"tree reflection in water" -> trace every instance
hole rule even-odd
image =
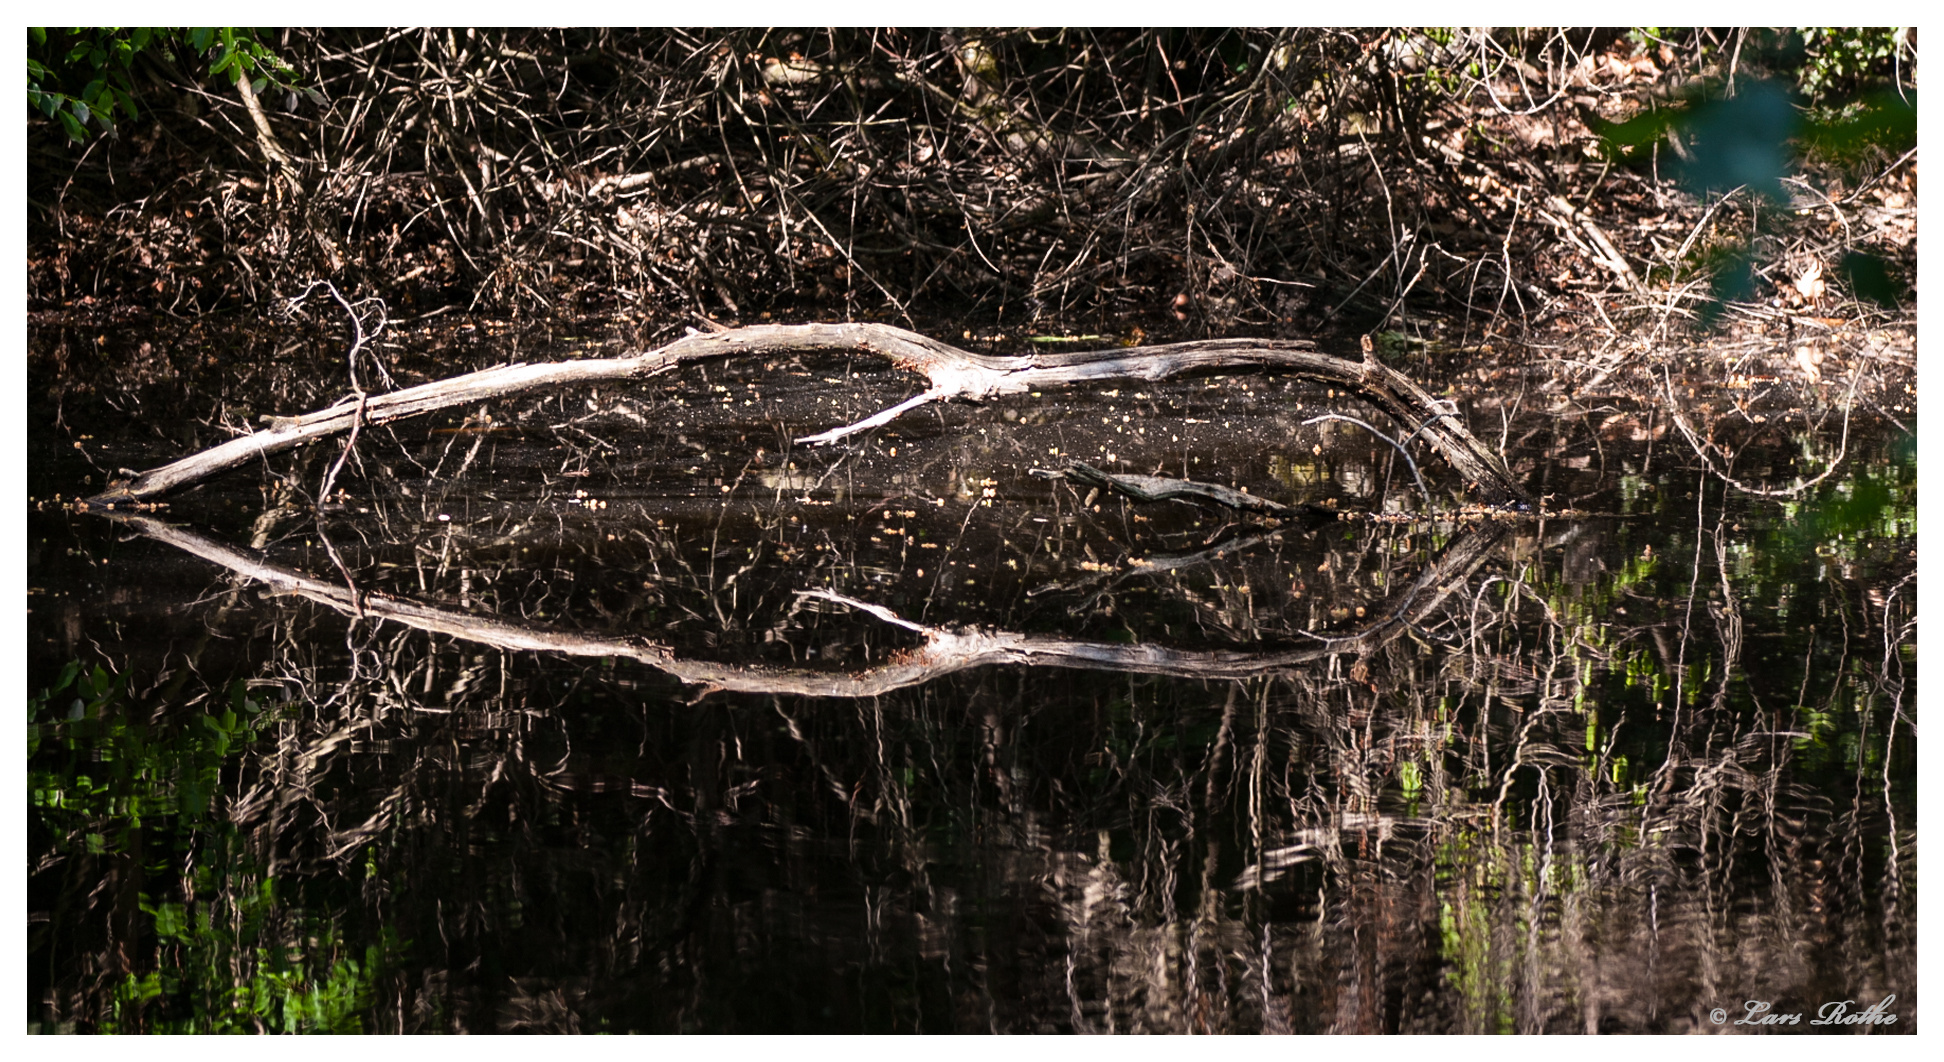
[[[961,408],[852,452],[748,458],[763,411],[737,381],[710,380],[680,409],[743,400],[742,449],[661,403],[599,395],[591,409],[655,425],[666,451],[628,453],[609,422],[553,408],[539,447],[530,417],[436,425],[362,454],[370,496],[301,522],[272,502],[228,523],[233,542],[150,518],[72,517],[75,542],[125,580],[153,572],[111,673],[82,672],[36,704],[30,761],[40,793],[30,844],[30,909],[54,912],[33,941],[33,1014],[84,1028],[359,1028],[383,1030],[1708,1031],[1708,1009],[1766,998],[1781,1012],[1897,994],[1905,1032],[1914,1006],[1914,474],[1893,461],[1865,467],[1815,526],[1738,511],[1715,487],[1665,476],[1650,520],[1608,495],[1606,515],[1466,528],[1444,520],[1274,522],[1033,479],[1063,424],[1110,415],[1109,398],[1081,396],[985,435]],[[1389,458],[1347,428],[1299,425],[1306,412],[1261,382],[1260,428],[1287,496],[1323,502],[1355,481],[1379,511]],[[1180,429],[1105,437],[1148,468]],[[1156,427],[1165,401],[1116,397],[1115,424]],[[1848,517],[1836,503],[1873,490],[1888,500]],[[1305,463],[1333,430],[1330,462]]]

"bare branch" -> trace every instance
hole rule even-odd
[[[628,634],[593,635],[436,607],[415,600],[373,592],[360,593],[263,560],[189,530],[138,514],[104,513],[133,530],[284,593],[297,595],[353,616],[374,618],[498,648],[632,659],[704,689],[830,697],[871,697],[987,664],[1013,664],[1215,679],[1242,678],[1289,673],[1347,653],[1370,653],[1414,628],[1477,570],[1505,530],[1486,526],[1459,534],[1413,582],[1402,589],[1376,619],[1357,631],[1335,636],[1309,634],[1322,646],[1268,651],[1184,650],[1154,645],[1096,642],[1054,635],[932,626],[908,621],[887,608],[825,590],[805,590],[798,595],[865,611],[882,621],[922,635],[924,646],[879,665],[851,672],[699,660],[678,656],[671,646]]]
[[[1350,389],[1402,423],[1421,424],[1419,431],[1490,504],[1530,501],[1493,453],[1450,416],[1435,399],[1407,378],[1370,358],[1358,363],[1317,352],[1309,341],[1229,339],[1069,353],[995,357],[971,353],[916,333],[878,323],[749,326],[710,334],[692,334],[658,349],[630,357],[499,367],[337,405],[293,418],[273,418],[271,429],[240,437],[113,485],[87,503],[102,506],[154,497],[252,459],[347,429],[362,421],[376,424],[541,387],[657,376],[687,364],[741,356],[859,352],[885,357],[897,368],[925,374],[931,388],[860,423],[810,438],[830,441],[883,423],[929,402],[955,398],[978,400],[1041,390],[1129,380],[1153,381],[1218,370],[1279,371]]]

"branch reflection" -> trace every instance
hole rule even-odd
[[[367,616],[496,648],[635,660],[691,684],[728,691],[834,697],[869,697],[924,683],[970,668],[996,664],[1060,667],[1208,679],[1236,679],[1277,675],[1346,654],[1366,655],[1420,626],[1479,566],[1506,532],[1495,525],[1463,531],[1371,622],[1354,631],[1333,635],[1299,632],[1315,645],[1276,650],[1186,650],[1154,645],[1122,644],[1004,630],[958,629],[913,622],[884,607],[829,590],[799,590],[798,599],[857,609],[919,636],[922,644],[878,665],[842,672],[754,663],[718,662],[682,656],[672,646],[634,635],[596,635],[436,606],[405,597],[356,591],[259,558],[188,529],[138,514],[105,514],[145,536],[176,547],[238,575],[354,616]]]

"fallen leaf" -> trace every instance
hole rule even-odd
[[[1804,299],[1813,301],[1821,298],[1827,289],[1823,277],[1823,267],[1819,261],[1812,260],[1794,282],[1794,286]]]

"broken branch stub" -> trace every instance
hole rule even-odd
[[[1156,381],[1211,371],[1246,369],[1288,373],[1349,390],[1403,424],[1413,426],[1488,504],[1530,503],[1530,496],[1513,480],[1500,461],[1445,408],[1411,380],[1372,359],[1352,361],[1321,353],[1307,340],[1222,339],[1093,351],[1001,357],[975,354],[910,331],[878,323],[753,326],[686,336],[655,350],[628,357],[502,366],[370,397],[362,406],[362,423],[385,423],[450,407],[547,387],[659,376],[688,364],[745,356],[867,353],[884,357],[897,368],[925,375],[930,388],[867,419],[797,440],[820,445],[881,425],[920,405],[955,398],[972,400],[1116,381]],[[85,504],[104,507],[152,498],[256,458],[350,429],[360,416],[359,403],[348,401],[301,416],[271,419],[271,428],[245,435],[111,485]]]

